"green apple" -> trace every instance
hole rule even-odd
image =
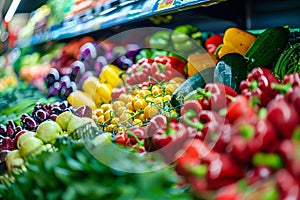
[[[20,152],[23,157],[28,156],[30,154],[35,153],[35,151],[39,151],[39,150],[44,144],[42,140],[36,137],[31,137],[33,138],[29,138],[25,140],[22,144],[21,149],[20,147]]]
[[[15,160],[17,158],[22,158],[22,156],[19,150],[20,149],[16,149],[11,151],[7,154],[7,155],[5,159],[6,165],[9,170],[10,170],[12,165],[14,159]]]
[[[19,150],[20,148],[22,145],[22,144],[26,139],[34,137],[36,134],[36,132],[31,131],[27,131],[21,135],[17,138],[17,146]]]
[[[54,121],[49,120],[41,123],[38,127],[36,131],[36,137],[40,139],[45,143],[54,143],[56,139],[63,131],[60,125]]]
[[[66,111],[58,115],[55,121],[57,123],[60,125],[63,131],[67,131],[67,128],[70,121],[75,115],[70,111]]]
[[[26,170],[25,167],[25,160],[22,158],[16,158],[13,160],[12,161],[8,167],[8,170],[11,171],[15,169],[17,170],[18,169],[22,169],[23,171]]]
[[[74,116],[70,121],[67,128],[67,133],[70,134],[72,133],[77,129],[87,124],[91,124],[91,125],[96,127],[96,125],[93,119],[86,117],[82,117]]]

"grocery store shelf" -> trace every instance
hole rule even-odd
[[[82,16],[74,16],[72,19],[66,20],[58,27],[53,27],[49,30],[36,34],[31,37],[17,40],[16,46],[21,47],[31,46],[44,43],[53,40],[58,40],[75,37],[80,35],[126,23],[141,20],[153,16],[165,14],[180,11],[197,7],[207,7],[227,0],[155,0],[157,1],[149,0],[139,0],[125,1],[117,0],[118,4],[114,8],[113,6],[108,9],[102,6],[100,9],[99,7],[86,11],[86,18],[85,13],[81,13]],[[111,1],[112,3],[116,3],[115,1]]]

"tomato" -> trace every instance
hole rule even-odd
[[[120,121],[119,118],[115,117],[113,117],[111,121],[111,124],[116,124]]]
[[[165,89],[166,93],[167,94],[171,94],[178,88],[177,84],[167,84]]]
[[[125,113],[121,114],[120,118],[120,122],[124,123],[123,124],[123,125],[127,125],[126,121],[130,123],[133,121],[131,117],[132,115],[128,112],[123,112]]]
[[[152,96],[147,96],[146,99],[147,102],[153,102],[154,101],[154,97]]]
[[[117,111],[119,107],[125,106],[125,102],[124,101],[116,100],[118,101],[114,101],[112,105],[113,110]]]
[[[114,111],[111,109],[110,109],[104,112],[104,119],[105,121],[110,120],[111,120],[114,114]]]
[[[140,126],[144,125],[143,124],[142,120],[135,118],[137,119],[134,119],[132,124],[135,125]]]
[[[151,92],[151,91],[147,89],[142,89],[141,91],[140,89],[139,95],[144,98],[145,98],[152,93]]]
[[[142,90],[139,88],[137,88],[133,90],[132,93],[134,95],[140,94],[138,93]]]
[[[164,103],[166,101],[170,101],[171,100],[171,96],[169,95],[165,95],[163,98]]]
[[[98,117],[104,114],[104,110],[102,109],[98,109],[95,111],[95,115]]]
[[[115,137],[115,140],[117,144],[125,146],[129,144],[130,140],[126,132],[118,132]]]
[[[128,102],[126,105],[126,109],[128,110],[135,111],[134,106],[132,102]]]
[[[112,106],[111,104],[103,104],[100,106],[101,110],[102,108],[104,112],[105,112],[113,107]]]
[[[154,97],[153,103],[160,105],[163,104],[164,100],[162,96],[160,96],[155,98]]]
[[[116,111],[117,115],[120,116],[121,115],[127,110],[126,107],[122,106],[123,107],[119,107]]]
[[[161,89],[159,85],[154,85],[151,90],[152,94],[155,96],[160,95],[158,94],[163,94],[163,90]]]
[[[125,101],[125,104],[132,101],[133,96],[130,94],[126,94],[124,93],[120,95],[119,100],[123,101],[124,103]]]
[[[138,115],[134,118],[137,119],[139,119],[143,121],[145,120],[145,117],[143,113]]]
[[[117,129],[117,125],[115,124],[110,124],[104,128],[104,131],[111,132],[115,131]]]
[[[144,115],[145,119],[150,119],[155,116],[158,115],[159,111],[157,107],[153,105],[150,105],[150,104],[146,106],[144,110]]]
[[[97,121],[101,123],[102,123],[106,120],[104,120],[104,115],[101,115],[97,117]]]
[[[134,102],[134,106],[133,104],[135,110],[143,110],[148,104],[144,99],[140,98],[138,99]]]

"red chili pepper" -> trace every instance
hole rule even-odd
[[[278,94],[278,91],[272,88],[271,85],[274,83],[278,84],[280,82],[279,81],[272,72],[272,71],[267,68],[258,67],[253,69],[248,76],[246,80],[241,81],[240,85],[240,89],[241,93],[242,94],[251,98],[257,98],[258,101],[259,99],[259,105],[262,106],[266,106],[269,102],[271,100]]]
[[[280,137],[289,139],[293,137],[294,133],[299,125],[300,123],[300,118],[294,105],[293,105],[289,103],[283,98],[279,98],[272,100],[269,104],[267,108],[267,118],[273,125],[278,133]]]
[[[185,141],[190,137],[186,129],[185,125],[174,120],[169,120],[166,116],[162,115],[158,115],[150,120],[146,133],[147,136],[152,135],[148,138],[144,148],[148,151],[155,151],[161,154],[164,158],[166,162],[174,162],[176,152],[180,150],[183,146]]]
[[[283,168],[276,172],[275,177],[277,185],[280,191],[280,199],[284,200],[285,199],[293,199],[297,200],[300,199],[300,189],[299,178],[298,180],[289,173],[289,171]]]
[[[156,58],[155,56],[154,62],[165,65],[166,67],[170,67],[172,69],[180,74],[185,77],[187,76],[186,69],[186,62],[183,60],[179,58],[171,56],[157,56]]]
[[[208,53],[214,54],[215,51],[219,45],[223,44],[223,36],[218,34],[211,36],[205,41],[205,49],[206,49]]]
[[[300,152],[300,141],[285,140],[281,142],[281,143],[279,146],[279,151],[282,156],[283,156],[285,163],[286,167],[294,177],[300,180],[300,158],[299,160]]]
[[[223,108],[224,108],[232,101],[233,97],[235,97],[238,95],[236,91],[230,87],[224,84],[220,83],[207,83],[204,89],[198,89],[199,93],[203,95],[203,98],[199,99],[200,103],[205,110],[213,110],[218,111]]]

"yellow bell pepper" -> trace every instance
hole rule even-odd
[[[88,77],[83,83],[82,86],[82,90],[90,95],[93,99],[94,100],[95,100],[96,88],[100,86],[100,82],[98,77],[92,76]]]
[[[110,84],[106,83],[100,83],[96,89],[95,100],[95,102],[98,107],[102,104],[105,103],[109,103],[112,99],[112,91],[113,89]]]
[[[119,75],[122,70],[118,67],[114,65],[111,64],[109,65],[104,66],[101,72],[99,77],[100,81],[100,83],[108,83],[113,88],[114,88],[121,83],[121,79],[120,79]]]
[[[226,54],[231,53],[239,53],[244,56],[247,51],[256,38],[256,36],[249,32],[242,30],[238,28],[227,28],[224,34],[223,40],[223,44],[217,53],[218,57],[220,58]]]
[[[96,107],[95,103],[92,98],[89,94],[85,92],[80,90],[77,90],[73,92],[68,96],[67,101],[75,108],[77,108],[84,105],[88,106],[92,109],[94,110]]]

